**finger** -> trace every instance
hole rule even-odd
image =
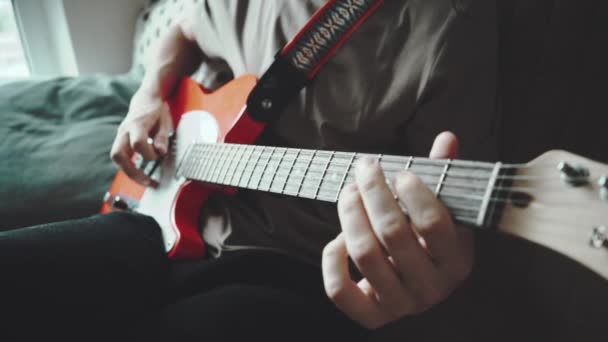
[[[337,307],[352,319],[369,328],[375,328],[386,321],[386,317],[373,297],[365,293],[351,278],[348,263],[348,253],[346,247],[345,241],[341,233],[336,239],[327,244],[323,251],[322,258],[322,271],[325,290],[328,296]],[[370,292],[374,289],[368,288],[367,291]]]
[[[129,128],[129,137],[131,145],[131,149],[135,152],[140,153],[145,160],[157,160],[159,156],[154,148],[153,143],[149,137],[149,130],[145,127],[139,126]]]
[[[159,127],[157,132],[154,137],[154,147],[159,154],[163,155],[167,153],[169,144],[169,137],[173,130],[173,126],[172,119],[166,104],[164,104],[162,109],[163,113],[161,113],[159,123]]]
[[[349,255],[364,277],[368,279],[379,295],[378,300],[392,312],[399,312],[408,303],[403,302],[403,294],[405,290],[394,268],[390,263],[383,249],[377,239],[371,227],[360,195],[356,185],[352,184],[344,188],[340,196],[338,207],[339,218],[342,225],[343,234]]]
[[[456,255],[456,237],[451,218],[448,211],[429,188],[416,176],[409,172],[403,172],[396,179],[396,189],[397,195],[407,210],[411,219],[411,223],[418,234],[424,239],[428,249],[434,260],[436,265],[439,266],[448,262],[452,256]]]
[[[455,244],[460,247],[460,251],[457,255],[450,259],[450,264],[449,269],[453,271],[452,274],[455,274],[455,279],[460,279],[469,274],[472,266],[472,261],[474,257],[473,232],[469,227],[459,225],[455,225],[454,228],[459,240]],[[457,138],[452,132],[443,132],[436,137],[430,155],[431,158],[448,158],[453,159],[458,157],[459,145]]]
[[[436,159],[440,159],[457,158],[459,149],[459,144],[457,138],[453,133],[447,131],[441,133],[435,138],[430,154],[430,158]]]
[[[373,230],[378,239],[391,257],[403,282],[409,287],[414,287],[418,284],[425,283],[429,278],[433,277],[436,270],[428,254],[418,242],[418,238],[412,229],[406,217],[396,201],[385,180],[382,170],[376,161],[371,163],[367,159],[367,164],[361,163],[357,166],[356,177],[362,200]]]
[[[128,133],[118,133],[111,150],[111,158],[125,173],[128,177],[145,186],[154,186],[157,184],[142,171],[135,166],[131,158],[133,154],[133,152],[130,146]]]

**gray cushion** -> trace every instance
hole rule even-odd
[[[45,80],[31,80],[8,83],[0,86],[0,179],[0,230],[52,221],[84,216],[95,213],[100,209],[101,199],[116,170],[109,158],[109,151],[117,127],[127,111],[130,98],[138,86],[140,77],[134,74],[118,76],[97,76],[74,78],[60,78]]]

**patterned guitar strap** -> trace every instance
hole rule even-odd
[[[315,76],[335,53],[364,21],[382,4],[385,0],[329,0],[324,6],[319,9],[289,43],[278,52],[272,65],[263,75],[249,96],[247,103],[249,113],[257,121],[267,123],[277,118],[292,98],[311,82]]]

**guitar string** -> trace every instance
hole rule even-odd
[[[463,222],[477,223],[477,214],[481,209],[477,206],[464,206],[460,204],[456,205],[447,203],[446,197],[455,199],[462,198],[470,200],[471,198],[460,194],[440,193],[439,196],[451,208],[454,218]],[[309,189],[317,193],[311,198],[333,202],[337,201],[336,200],[335,196],[328,197],[321,194],[319,186],[312,188],[305,185],[304,190]],[[302,191],[302,186],[304,183],[291,184],[300,188],[297,193],[291,194],[288,192],[282,191],[280,192],[289,195],[305,195],[301,197],[307,197]],[[249,186],[253,177],[253,173],[245,185],[245,186],[254,189],[259,188],[264,177],[262,175],[258,180],[258,184],[255,188]],[[476,213],[473,215],[457,215],[457,211],[470,211]],[[505,202],[505,199],[491,198],[488,200],[494,203],[499,202]],[[272,191],[273,185],[273,180],[268,185],[268,190]],[[284,189],[290,181],[286,179],[282,187]],[[432,187],[428,184],[426,184],[429,188],[436,186],[436,183],[431,183]],[[226,183],[232,185],[239,186],[240,182],[236,184]],[[233,170],[234,172],[238,167],[238,162]],[[277,168],[280,166],[280,162],[275,167]],[[259,155],[258,159],[260,159],[262,154]],[[295,164],[295,159],[292,163]],[[220,170],[220,173],[225,171]],[[213,172],[214,176],[217,173]],[[235,163],[232,161],[231,165]]]
[[[343,173],[339,171],[331,172],[332,177],[320,177],[312,174],[323,174],[325,169],[309,169],[309,171],[305,176],[307,180],[316,181],[323,180],[324,184],[329,183],[341,182],[331,178],[333,177],[338,178]],[[487,189],[486,185],[476,187],[469,184],[471,183],[466,183],[464,184],[457,180],[470,179],[466,177],[456,177],[446,171],[446,180],[441,184],[457,187],[465,187],[473,189],[482,190]],[[292,177],[303,176],[302,168],[293,167],[290,172],[280,169],[281,163],[276,163],[269,169],[273,169],[275,176],[284,177]],[[386,178],[392,178],[402,171],[402,169],[392,169],[382,168]],[[440,178],[443,174],[432,173],[420,171],[416,171],[415,174],[421,178],[426,177]],[[245,166],[238,172],[244,172],[248,170],[255,174],[264,172]],[[499,190],[516,189],[521,192],[526,187],[510,187],[505,189],[495,188]],[[475,178],[476,180],[483,181],[484,184],[490,181],[490,176],[483,178]],[[346,177],[352,178],[355,172],[350,170]],[[228,172],[237,172],[236,168]],[[562,184],[562,180],[560,179],[560,185]]]
[[[382,156],[382,160],[391,159],[397,159],[393,162],[400,163],[406,162],[411,157],[407,156],[386,155],[382,154],[362,153],[335,151],[306,149],[302,149],[282,147],[274,147],[274,148],[287,150],[287,153],[294,153],[299,150],[300,151],[310,153],[325,153],[329,154],[334,153],[337,155],[347,155],[358,154],[358,158],[363,157],[375,157]],[[490,170],[494,167],[495,163],[490,162],[474,161],[457,159],[452,160],[453,166],[469,167],[474,169],[484,167]],[[251,147],[266,152],[274,146],[250,145],[244,145],[228,143],[195,143],[193,144],[202,147],[206,147],[221,146],[218,148],[224,148],[228,146],[236,146]],[[422,157],[413,157],[417,163],[424,163],[430,166],[438,165],[442,166],[446,159],[433,159]],[[536,164],[532,165],[526,163],[522,164],[502,164],[501,169],[522,168],[528,168],[540,166],[545,166],[553,167],[553,164]]]
[[[455,160],[450,161],[451,167],[448,176],[452,178],[460,178],[486,180],[485,177],[477,175],[465,175],[454,173],[454,169],[479,171],[485,170],[479,166],[486,166],[488,171],[492,170],[488,168],[496,165],[482,162]],[[381,164],[389,164],[389,166],[382,166],[383,170],[394,171],[404,171],[403,164],[407,164],[410,157],[404,157],[385,155],[381,155],[382,160]],[[411,157],[413,160],[414,167],[432,167],[443,168],[448,160],[440,159],[436,160],[419,157]],[[556,179],[550,178],[545,175],[534,176],[510,175],[497,175],[496,180],[541,180],[546,181]],[[337,158],[330,163],[332,167],[347,166],[347,163],[341,163],[338,158],[346,158],[350,159],[354,153],[346,152],[334,152]],[[221,144],[209,144],[206,146],[212,146],[216,145],[225,146],[255,146],[261,154],[265,154],[269,153],[266,147],[251,145]],[[532,167],[531,165],[523,164],[501,164],[501,170],[519,167],[520,168],[528,168]],[[368,154],[361,154],[354,159],[353,164],[365,156],[378,157],[378,155]],[[299,150],[292,151],[286,148],[279,148],[288,151],[284,154],[285,158],[291,154],[295,154]],[[331,153],[331,151],[315,150],[304,150],[309,153],[316,152]],[[585,177],[571,177],[571,181],[583,180],[588,179]],[[323,162],[325,160],[313,159],[313,163]],[[430,176],[442,176],[439,174],[425,173]],[[216,154],[226,154],[225,150]],[[547,165],[547,167],[555,168],[555,165]],[[533,166],[538,167],[542,166],[541,163]],[[217,160],[226,156],[218,156]],[[269,162],[276,161],[271,158]],[[398,160],[387,160],[385,159],[400,159]],[[473,162],[473,166],[468,164]],[[558,180],[562,180],[560,175]],[[204,150],[202,153],[209,152]],[[462,163],[468,163],[463,166]],[[393,168],[396,164],[397,168]]]
[[[307,173],[302,177],[305,184],[306,181],[322,181],[323,184],[338,182],[327,178],[322,179],[311,174],[324,172],[321,170],[316,170],[310,167],[307,172],[306,170],[293,166],[292,170],[297,172],[292,175],[285,175],[291,179],[299,174],[303,175],[303,170]],[[442,184],[448,187],[458,187],[467,190],[478,190],[482,191],[487,189],[486,185],[480,186],[476,186],[468,184],[457,183],[453,178],[471,179],[467,177],[454,177],[448,170],[446,180]],[[532,187],[498,187],[496,186],[492,189],[500,191],[515,191],[524,192],[536,189]],[[219,169],[215,168],[210,176],[203,181],[211,182],[218,177],[217,175],[229,170],[222,170],[221,167]],[[402,168],[392,170],[383,167],[385,175],[391,178],[397,173],[402,171]],[[415,171],[414,173],[420,177],[441,176],[434,173],[416,171],[413,168],[409,169]],[[225,156],[216,153],[217,157],[213,156],[207,163],[213,164],[214,160],[225,159]],[[250,172],[253,174],[261,173],[262,179],[266,172],[257,170],[255,166]],[[486,182],[490,182],[490,175],[486,178],[475,178]],[[353,178],[354,171],[347,173],[347,178]],[[240,172],[244,172],[249,168],[246,164]],[[280,166],[280,163],[276,163],[275,173]],[[268,159],[266,165],[270,165],[271,159]],[[507,179],[505,178],[495,177],[499,180]],[[265,153],[260,153],[260,159]],[[231,172],[237,172],[235,167]],[[313,159],[303,160],[302,161],[310,161]],[[341,166],[347,166],[346,163]],[[560,177],[560,186],[562,181]]]
[[[248,164],[240,165],[242,164],[231,159],[231,162],[227,163],[223,161],[224,164],[228,165],[225,170],[222,166],[217,173],[214,167],[214,174],[220,174],[230,172],[234,174],[241,166],[241,173],[247,169]],[[276,162],[276,165],[272,165],[271,170],[273,167],[276,172],[279,169],[282,163],[282,159],[289,160],[283,157],[289,154],[287,149],[283,149],[284,153],[277,163],[276,160],[273,161],[272,155],[267,159],[266,167],[274,162]],[[330,182],[327,179],[323,180],[321,178],[317,178],[309,177],[307,174],[306,177],[301,177],[304,182],[296,184],[299,186],[303,184],[307,181],[314,181],[320,182],[324,185]],[[317,191],[320,193],[324,191],[337,191],[337,189],[324,189],[322,185],[320,188],[321,183],[316,187],[309,188],[311,187],[308,185],[306,185],[303,190]],[[240,153],[241,155],[247,152],[254,152],[258,151],[259,157],[263,157],[266,151],[263,149],[259,152],[259,148],[253,147],[247,150],[241,149]],[[334,165],[326,160],[312,158],[312,157],[305,161],[311,164],[317,164],[321,162],[325,162],[326,166]],[[520,191],[524,191],[532,188],[503,188],[495,187],[495,190]],[[502,198],[498,198],[492,197],[490,200],[494,202],[501,201],[503,202],[508,201],[513,202],[513,199],[509,199],[508,197]],[[216,151],[217,158],[225,158],[226,153],[222,153],[226,151],[220,151],[219,153]],[[283,187],[286,188],[290,183],[294,183],[290,179],[286,179],[283,183]],[[264,181],[265,175],[263,171],[258,181],[260,185]],[[324,172],[322,171],[315,170],[314,165],[309,171],[312,172]],[[292,166],[297,164],[297,159],[293,159],[291,162]],[[239,148],[235,148],[236,152],[234,153],[233,158],[239,152]],[[450,182],[446,182],[448,186],[454,186],[456,185]],[[353,159],[354,154],[347,154],[350,159]],[[271,189],[273,185],[273,180],[268,186],[269,189]],[[226,174],[223,178],[224,181],[226,178],[230,179]],[[254,167],[253,173],[255,174],[256,168]],[[231,184],[231,182],[225,182],[223,183]],[[431,173],[430,176],[437,176]],[[250,179],[254,176],[251,174]],[[483,178],[484,182],[487,179]],[[484,190],[488,187],[483,187]],[[289,174],[287,177],[291,178]],[[452,174],[449,176],[453,178]],[[463,186],[461,183],[460,185],[462,188]],[[465,185],[464,187],[466,190],[467,188]],[[321,196],[314,196],[317,197],[323,197]],[[346,163],[341,165],[347,165]],[[275,175],[272,177],[276,177],[276,173]],[[483,188],[477,188],[481,190]],[[347,164],[351,165],[352,163]],[[347,176],[351,176],[350,174]]]
[[[282,188],[293,187],[303,188],[305,190],[336,193],[341,186],[342,182],[335,181],[319,178],[321,177],[312,177],[308,176],[302,176],[301,182],[296,182],[293,176],[284,176],[285,180],[282,183]],[[257,179],[258,185],[256,186],[250,186],[250,184],[245,184],[244,186],[255,189],[259,189],[265,187],[265,179],[268,178],[264,172],[252,172],[247,183],[251,183],[251,179]],[[452,188],[460,188],[464,190],[480,190],[480,192],[487,190],[487,186],[483,187],[474,187],[462,184],[456,184],[443,181],[445,182],[441,182],[445,189]],[[226,185],[237,186],[241,186],[242,182],[235,183],[227,181],[213,181],[212,179],[204,177],[193,177],[200,181],[215,183],[220,183]],[[493,191],[522,191],[522,188],[512,187],[508,188],[498,187],[494,187]],[[353,175],[348,175],[344,183],[348,184],[353,182]],[[423,183],[436,187],[440,182],[429,182],[423,180]],[[271,190],[276,183],[273,179],[267,185]],[[321,183],[320,185],[314,186],[306,183],[309,182]],[[337,184],[337,185],[327,189],[327,184],[332,183]],[[439,195],[443,195],[447,191],[442,191]],[[275,173],[275,178],[279,179]],[[503,198],[507,199],[510,197],[505,197]]]
[[[306,191],[318,193],[320,194],[312,196],[316,198],[325,197],[325,199],[332,199],[336,196],[323,196],[323,193],[329,192],[335,194],[338,188],[325,189],[321,186],[311,186],[310,184],[306,184],[306,181],[313,181],[318,182],[321,178],[313,179],[306,179],[302,182],[295,182],[287,179],[281,184],[282,191],[273,190],[276,184],[273,179],[264,187],[264,182],[263,171],[260,177],[255,177],[255,173],[252,173],[244,186],[241,181],[236,183],[228,182],[220,182],[224,185],[243,187],[253,189],[267,188],[269,191],[291,195],[296,195],[305,194]],[[445,191],[439,193],[437,197],[458,198],[471,201],[483,201],[484,197],[467,194],[457,194]],[[506,197],[491,197],[490,200],[496,203],[517,202],[517,199]],[[422,182],[431,189],[436,187],[440,182]],[[299,188],[301,190],[295,193],[283,190],[288,187],[287,186]],[[257,186],[251,186],[250,184],[253,179],[257,179]],[[462,208],[460,209],[480,210],[477,206],[473,207]],[[196,179],[198,180],[208,182],[210,181],[204,178]],[[346,183],[350,183],[353,181],[346,181]]]
[[[335,196],[323,196],[321,190],[315,190],[318,189],[322,189],[322,184],[314,188],[310,188],[314,192],[318,192],[318,194],[314,196],[314,198],[327,201],[335,202]],[[242,164],[241,162],[232,160],[226,170],[222,170],[222,168],[218,171],[219,173],[228,172],[232,168],[232,172],[236,173],[239,168]],[[452,215],[457,219],[461,221],[470,221],[474,223],[477,222],[477,215]],[[471,200],[470,196],[460,194],[440,193],[438,197],[462,198],[466,199]],[[499,203],[512,202],[515,200],[508,197],[491,197],[489,200],[494,203]],[[248,168],[250,159],[252,154],[257,151],[258,146],[255,146],[249,150],[250,154],[247,162],[243,166],[240,171],[241,175],[239,177],[240,179],[243,175],[241,174]],[[275,171],[280,168],[282,162],[289,159],[285,158],[291,153],[293,153],[286,149],[278,163],[276,164]],[[431,164],[432,160],[422,158],[412,157],[411,159],[419,165],[422,163]],[[476,212],[480,211],[478,207],[461,207],[456,209],[456,211],[467,211],[467,210]],[[503,190],[510,191],[521,189],[535,189],[530,187],[526,188],[496,188],[495,186],[494,190],[499,191]],[[399,169],[389,169],[389,173],[392,172],[398,172],[402,171],[401,167],[404,162],[402,160],[395,162],[399,164]],[[215,151],[215,159],[219,159],[222,158],[225,151],[221,151],[221,147],[219,151]],[[286,176],[286,179],[283,185],[284,189],[290,182],[290,178],[294,178],[289,172]],[[307,179],[307,175],[302,175],[304,182],[295,184],[291,184],[291,186],[300,186],[305,184]],[[347,154],[349,159],[356,160],[355,153],[344,152],[344,154]],[[302,159],[308,163],[309,161],[311,165],[315,162],[322,162],[322,160],[316,160],[315,158],[311,158],[311,160]],[[424,184],[433,189],[438,183],[429,182]],[[346,177],[344,183],[349,183],[348,179],[352,177],[352,173],[348,172]],[[203,160],[202,163],[209,164],[209,168],[213,167],[213,163],[208,160]],[[470,177],[461,177],[467,179],[480,179],[485,181],[487,178],[476,177],[478,178]],[[294,158],[291,162],[293,168],[297,163],[298,159]],[[259,154],[258,159],[262,158],[263,154],[268,151],[262,150]],[[272,190],[274,178],[268,186],[268,190]],[[249,177],[249,182],[253,178],[255,171],[255,166],[252,171],[254,171]],[[431,173],[426,173],[426,177],[427,176],[442,176],[437,174]],[[488,216],[489,220],[501,213],[496,213]],[[232,184],[232,182],[225,183],[231,185],[240,186],[241,182],[237,182],[236,184]],[[341,166],[352,166],[353,163],[339,164]],[[328,166],[335,166],[334,162],[327,162]],[[241,153],[241,156],[248,151],[244,148]],[[262,171],[262,175],[260,177],[259,183],[261,183],[264,175]],[[508,179],[510,177],[495,177],[498,179]],[[288,192],[283,191],[280,193],[284,193],[288,195],[295,195]],[[478,171],[480,169],[477,167],[468,167]],[[198,156],[202,159],[214,159],[212,158],[203,158],[206,156]],[[212,173],[214,174],[216,173],[217,163]],[[231,179],[235,176],[228,177],[227,178],[225,174],[224,179]],[[268,158],[267,162],[270,163],[272,162],[272,158]],[[472,200],[484,200],[478,197]],[[448,176],[453,178],[456,176],[448,174]],[[340,157],[338,152],[334,157]],[[516,164],[511,164],[507,167],[512,167]],[[302,189],[309,189],[307,185]],[[523,167],[529,167],[525,164],[522,164]],[[329,180],[326,179],[322,181],[324,183]],[[386,162],[385,160],[382,160],[381,163]],[[445,164],[440,166],[445,168]],[[552,170],[555,165],[551,165]],[[314,172],[322,172],[320,171],[311,171]],[[382,159],[386,158],[382,155]],[[230,166],[234,165],[234,169]],[[326,189],[324,191],[332,191]],[[416,172],[417,175],[421,173]],[[514,179],[514,177],[512,177],[509,179]],[[311,179],[314,180],[320,180],[318,179]],[[215,143],[210,145],[216,145]],[[236,150],[238,153],[238,147]],[[313,149],[308,151],[314,151]],[[235,153],[233,157],[237,155]],[[425,175],[423,172],[422,175]],[[383,166],[383,170],[385,169]],[[303,191],[299,191],[300,193]]]

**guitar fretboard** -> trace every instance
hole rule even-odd
[[[179,161],[177,173],[186,178],[199,181],[332,202],[337,202],[340,192],[345,185],[355,181],[354,166],[357,161],[365,156],[377,159],[383,171],[389,186],[394,192],[393,181],[398,173],[405,170],[415,173],[438,197],[448,208],[456,221],[481,227],[491,225],[499,213],[501,205],[498,194],[506,190],[500,176],[503,172],[500,163],[491,163],[455,160],[440,160],[424,158],[342,152],[249,145],[193,143]]]

